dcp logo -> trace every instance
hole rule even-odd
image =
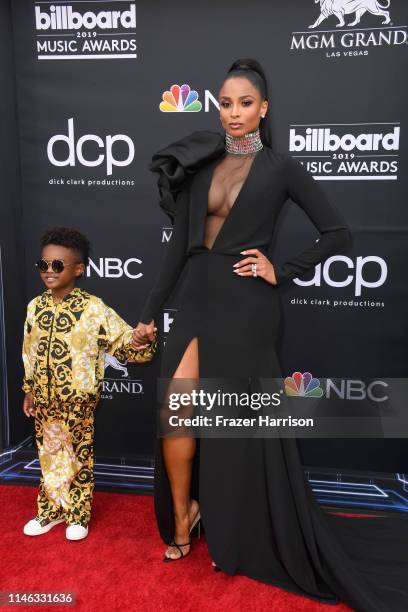
[[[385,283],[388,273],[387,264],[381,257],[375,256],[357,257],[355,261],[346,256],[340,255],[335,255],[330,257],[322,264],[318,264],[315,268],[315,273],[312,279],[307,281],[297,279],[293,281],[300,286],[320,286],[324,283],[332,287],[345,287],[354,284],[355,296],[361,296],[362,288],[376,288],[381,286]],[[339,281],[334,280],[331,275],[331,266],[338,262],[343,262],[345,270],[345,277]],[[368,280],[368,275],[366,269],[368,265],[374,266],[377,275],[372,280]],[[350,275],[347,270],[351,271]]]
[[[68,135],[62,134],[58,134],[51,137],[47,145],[47,153],[49,161],[55,166],[61,167],[69,165],[75,167],[77,161],[82,165],[88,167],[95,167],[105,163],[106,168],[106,172],[108,176],[112,175],[113,167],[122,167],[130,165],[134,158],[134,144],[131,138],[124,134],[106,135],[104,139],[97,135],[93,134],[85,134],[75,141],[74,118],[68,119]],[[113,150],[115,143],[121,143],[126,152],[125,159],[119,159],[114,156]],[[64,143],[68,146],[65,150],[68,155],[57,158],[54,150],[56,143]],[[83,149],[85,144],[87,144],[88,152],[86,158]],[[94,143],[93,146],[87,143]],[[59,145],[60,150],[63,148]]]

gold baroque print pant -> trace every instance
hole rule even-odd
[[[35,419],[36,441],[42,473],[37,501],[38,507],[37,518],[42,526],[50,521],[64,518],[69,525],[76,524],[87,525],[90,519],[94,484],[93,466],[94,416],[95,405],[62,405],[50,407],[37,407]]]

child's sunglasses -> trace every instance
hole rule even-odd
[[[78,265],[75,263],[66,263],[62,260],[58,259],[50,260],[40,259],[35,264],[35,266],[40,272],[44,273],[48,271],[50,264],[52,269],[56,273],[61,273],[65,267],[72,265]]]

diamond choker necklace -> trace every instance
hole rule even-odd
[[[259,127],[255,131],[248,133],[243,136],[236,137],[229,135],[231,134],[226,133],[226,137],[225,146],[227,153],[236,154],[247,154],[256,152],[262,149],[263,145],[260,136]]]

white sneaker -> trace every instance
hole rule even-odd
[[[31,536],[35,536],[40,535],[46,533],[56,525],[60,523],[64,522],[64,519],[60,519],[48,522],[45,526],[41,526],[40,522],[36,519],[33,519],[26,523],[23,529],[24,534]]]
[[[74,525],[69,525],[66,529],[66,538],[69,540],[80,540],[86,538],[88,534],[88,527],[83,527],[82,525],[76,524]]]

